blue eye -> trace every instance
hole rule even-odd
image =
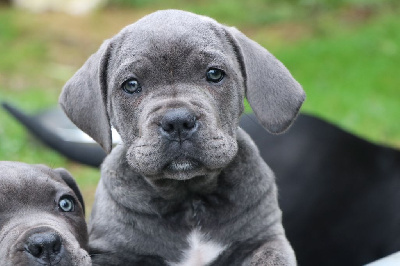
[[[125,92],[129,94],[140,93],[142,89],[140,83],[137,81],[138,80],[133,78],[128,80],[123,83],[122,88]]]
[[[206,79],[211,82],[216,83],[220,82],[224,77],[225,75],[224,71],[221,70],[216,68],[211,68],[207,71],[206,75]]]
[[[69,196],[63,196],[59,201],[58,205],[61,210],[61,211],[66,212],[70,212],[74,211],[75,207],[75,203],[73,198]]]

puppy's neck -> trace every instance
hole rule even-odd
[[[188,180],[182,181],[183,180],[163,179],[153,180],[143,177],[153,188],[159,195],[161,197],[167,200],[176,200],[183,199],[189,196],[194,195],[205,195],[213,193],[216,190],[218,182],[218,174],[197,176]]]

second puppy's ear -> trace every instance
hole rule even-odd
[[[97,52],[93,54],[65,85],[59,99],[59,103],[66,114],[75,125],[99,143],[108,154],[112,148],[112,140],[110,120],[107,110],[107,70],[110,56],[111,46],[111,41],[107,40],[101,46]]]
[[[285,66],[270,53],[260,45],[247,37],[235,28],[228,28],[227,30],[233,44],[242,68],[242,72],[245,79],[246,92],[246,96],[256,116],[263,126],[271,133],[280,133],[286,130],[291,124],[296,117],[302,104],[305,99],[305,94],[301,86],[292,76]]]

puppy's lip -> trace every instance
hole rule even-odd
[[[171,171],[178,172],[188,171],[196,169],[199,165],[200,164],[196,161],[191,159],[182,158],[180,159],[176,159],[170,162],[166,167],[167,169]]]

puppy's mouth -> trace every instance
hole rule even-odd
[[[198,168],[199,167],[199,163],[196,161],[191,159],[179,158],[181,159],[176,159],[169,163],[166,167],[167,170],[174,172],[181,172],[190,171]]]
[[[161,179],[187,180],[191,179],[197,176],[200,176],[205,174],[209,171],[204,168],[203,164],[197,160],[192,158],[188,157],[179,156],[179,157],[173,159],[167,163],[164,167],[161,176],[160,174]]]

